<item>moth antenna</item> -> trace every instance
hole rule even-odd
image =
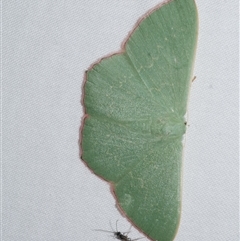
[[[126,233],[127,234],[129,234],[131,230],[132,226],[132,224],[129,229]]]
[[[118,219],[116,222],[116,230],[118,233],[118,226],[117,228]]]

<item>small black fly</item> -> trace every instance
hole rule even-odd
[[[118,219],[116,222],[116,231],[113,230],[111,223],[110,224],[112,231],[103,230],[99,229],[94,230],[96,231],[100,231],[105,232],[112,233],[114,238],[119,240],[122,241],[135,241],[143,238],[132,239],[127,236],[130,232],[131,226],[128,232],[124,232],[124,233],[118,231],[117,225]]]

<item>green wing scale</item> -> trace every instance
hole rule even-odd
[[[85,117],[81,134],[81,148],[82,158],[94,173],[111,183],[119,207],[131,222],[151,239],[161,241],[170,241],[174,239],[179,225],[181,206],[182,162],[183,146],[182,142],[186,127],[186,122],[185,118],[189,91],[191,83],[197,38],[198,27],[196,6],[194,0],[172,0],[165,3],[146,16],[134,30],[125,44],[124,51],[103,59],[87,71],[84,89],[84,97]]]

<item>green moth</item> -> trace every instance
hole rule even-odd
[[[126,42],[123,51],[103,59],[91,67],[86,73],[86,81],[84,87],[84,98],[85,116],[81,133],[81,157],[92,171],[110,183],[119,208],[132,223],[152,240],[165,241],[170,241],[174,239],[179,225],[181,206],[181,180],[182,172],[183,136],[186,130],[186,122],[185,118],[189,91],[191,83],[197,38],[198,25],[196,4],[194,0],[171,0],[163,3],[146,16],[142,20],[136,27]]]

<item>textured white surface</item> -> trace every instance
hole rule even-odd
[[[127,231],[131,225],[119,213],[115,206],[115,202],[106,183],[91,173],[79,159],[78,140],[79,128],[83,111],[80,103],[82,82],[85,70],[96,60],[114,51],[118,51],[123,40],[139,18],[148,10],[160,2],[159,0],[136,1],[123,0],[101,1],[86,0],[24,1],[7,0],[3,4],[3,155],[3,230],[2,241],[21,241],[32,240],[36,241],[95,240],[113,240],[110,234],[92,230],[99,229],[111,230],[109,222],[114,226],[118,218],[118,231]],[[194,72],[197,77],[192,86],[189,104],[189,125],[185,150],[182,218],[176,241],[238,241],[239,216],[238,211],[238,43],[238,33],[236,29],[238,21],[238,1],[232,0],[196,0],[198,6],[200,21],[200,29],[196,63]],[[135,238],[143,236],[132,229],[129,236]]]

